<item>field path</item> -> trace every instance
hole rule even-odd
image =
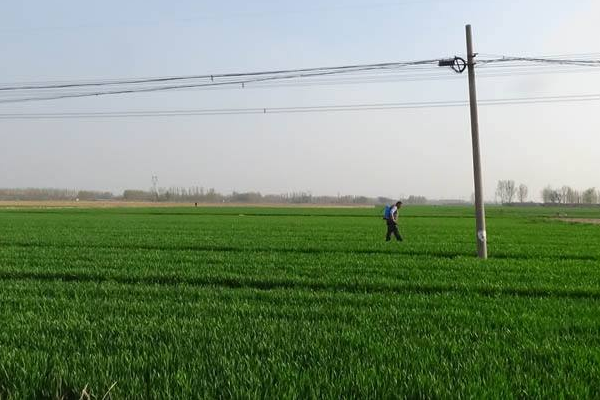
[[[560,218],[558,219],[565,222],[574,223],[580,223],[589,224],[600,225],[600,219],[586,218]]]

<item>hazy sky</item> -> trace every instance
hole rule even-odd
[[[0,3],[0,83],[209,74],[438,58],[465,54],[464,24],[473,24],[475,48],[478,53],[527,56],[600,53],[599,0],[551,1],[450,0],[258,1],[65,1],[21,1]],[[256,190],[266,193],[309,191],[315,194],[422,195],[432,198],[469,198],[473,190],[470,129],[468,107],[326,113],[206,116],[112,119],[0,120],[0,187],[48,187],[113,190],[150,187],[152,174],[159,176],[159,186],[205,186],[224,192]],[[492,200],[498,179],[510,179],[527,184],[536,199],[543,186],[600,187],[600,102],[489,106],[479,108],[485,197]],[[462,79],[321,86],[179,91],[0,105],[0,113],[107,111],[302,106],[468,99],[466,76]],[[600,94],[600,68],[595,72],[478,78],[479,99],[561,95]]]

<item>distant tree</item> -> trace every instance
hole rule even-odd
[[[566,203],[568,202],[569,194],[572,190],[569,186],[565,185],[563,185],[560,189],[556,190],[559,192],[560,198],[559,203]]]
[[[77,194],[77,198],[80,200],[108,200],[113,198],[114,197],[112,193],[111,192],[89,191],[79,191]]]
[[[550,203],[551,201],[551,194],[552,188],[549,186],[547,186],[541,191],[541,195],[543,203]]]
[[[524,184],[520,184],[518,188],[518,198],[520,203],[524,203],[526,201],[528,194],[528,187]]]
[[[553,190],[551,194],[551,202],[554,203],[558,204],[561,203],[562,199],[561,201],[562,197],[561,194],[559,190]]]
[[[370,201],[369,200],[366,196],[356,196],[354,199],[353,203],[356,204],[366,204]]]
[[[499,180],[497,184],[496,193],[495,191],[496,202],[499,198],[501,203],[504,203],[505,183],[505,181],[501,180]]]
[[[0,200],[75,200],[77,197],[77,191],[66,189],[44,188],[6,188],[4,189],[0,189]]]
[[[506,181],[506,192],[507,190],[506,196],[507,194],[508,203],[512,203],[516,193],[516,188],[515,183],[513,180],[510,180]]]
[[[586,204],[597,204],[599,200],[599,194],[596,190],[595,188],[589,188],[582,193],[582,202]]]
[[[580,192],[569,187],[567,187],[566,194],[566,199],[563,201],[566,203],[573,204],[577,204],[581,203],[581,194]]]
[[[150,190],[150,191],[153,195],[153,200],[158,201],[159,201],[159,193],[157,188],[158,182],[158,178],[156,175],[152,175],[151,182],[152,180],[152,187]]]
[[[233,202],[244,203],[257,203],[261,202],[262,198],[262,195],[258,192],[247,192],[243,193],[233,192],[231,196],[230,195],[230,200]]]
[[[501,203],[511,203],[515,197],[516,191],[515,182],[512,180],[499,180],[496,191],[496,196],[500,199]]]
[[[548,185],[542,191],[542,198],[544,203],[560,203],[561,201],[561,192],[558,190],[553,189],[552,187]]]
[[[422,196],[417,196],[411,195],[405,200],[406,204],[414,204],[412,205],[419,204],[425,204],[428,202],[427,201],[426,197]]]
[[[383,204],[391,204],[395,202],[395,200],[384,196],[378,196],[376,200],[377,203],[382,205]],[[340,197],[339,193],[338,195],[338,199]]]
[[[138,201],[150,201],[154,199],[153,193],[148,191],[136,190],[125,190],[123,193],[123,199],[126,200],[133,201],[131,200]]]

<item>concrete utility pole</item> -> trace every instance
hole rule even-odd
[[[475,55],[473,51],[473,46],[471,25],[466,25],[467,59],[468,76],[469,82],[470,105],[471,127],[474,176],[476,219],[476,233],[478,258],[487,259],[487,241],[484,204],[482,189],[482,179],[480,153],[479,136],[478,115],[474,63]]]

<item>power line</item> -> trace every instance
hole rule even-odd
[[[411,67],[419,69],[438,69],[436,63],[439,59],[408,62],[395,62],[372,64],[362,64],[333,67],[323,67],[252,72],[236,73],[170,76],[139,78],[132,78],[110,79],[91,81],[87,80],[81,81],[75,81],[71,80],[14,84],[0,84],[0,91],[71,88],[82,87],[107,86],[123,84],[160,83],[185,80],[202,79],[238,78],[263,75],[285,74],[302,72],[337,71],[350,74],[354,72],[360,72],[374,68],[380,69],[384,72],[402,72],[393,70],[394,67],[407,67],[403,70],[408,71]],[[531,65],[532,62],[542,63],[575,64],[582,63],[593,66],[600,64],[600,53],[585,53],[580,56],[593,56],[597,59],[580,59],[576,60],[561,58],[564,56],[517,57],[497,55],[488,55],[495,58],[477,61],[479,66],[489,68],[510,68],[527,66],[538,67],[540,65]],[[523,61],[519,64],[503,65],[496,65],[490,67],[490,64],[515,62]]]
[[[259,76],[272,75],[275,80],[279,75],[292,74],[300,74],[296,77],[302,77],[302,74],[309,74],[313,76],[349,73],[349,72],[368,71],[379,69],[387,69],[430,64],[433,66],[438,60],[435,59],[431,60],[427,60],[403,62],[395,62],[368,64],[349,65],[333,67],[323,67],[279,70],[237,73],[229,73],[197,75],[162,77],[138,79],[88,82],[86,83],[69,83],[42,85],[32,85],[8,86],[0,87],[0,91],[30,90],[35,89],[56,89],[80,87],[88,87],[107,86],[123,84],[160,83],[199,79],[208,79],[212,80],[222,78],[247,78]],[[235,81],[236,85],[242,81]]]
[[[600,60],[596,59],[578,59],[556,58],[530,57],[523,57],[505,56],[500,57],[502,58],[491,59],[478,61],[479,64],[504,63],[505,62],[516,62],[520,61],[544,64],[551,64],[583,66],[600,67]]]
[[[558,54],[544,55],[530,56],[530,58],[559,59],[571,59],[575,58],[579,59],[583,58],[592,59],[598,59],[600,56],[600,52],[588,52],[586,53],[574,53]],[[478,53],[478,56],[482,57],[493,58],[505,58],[510,56],[500,54]]]
[[[407,74],[403,73],[366,76],[355,75],[332,77],[320,77],[299,80],[279,81],[268,81],[246,84],[244,88],[259,89],[304,87],[349,85],[358,84],[370,84],[393,83],[428,81],[449,81],[466,79],[463,75],[442,73],[417,73]],[[600,72],[600,69],[583,67],[576,69],[563,68],[559,69],[550,67],[550,69],[516,69],[508,71],[481,70],[478,75],[478,79],[508,78],[537,75],[560,74],[576,74],[596,72]],[[86,92],[64,90],[60,91],[45,91],[29,92],[44,99],[59,95],[62,99],[67,93],[71,97],[77,97],[81,94],[86,94]],[[171,89],[175,91],[216,90],[227,89],[236,89],[234,85],[227,86],[196,86]],[[22,100],[21,93],[8,92],[1,94],[0,103],[7,103],[19,101],[6,101],[11,99]]]
[[[435,108],[466,107],[469,103],[465,100],[452,100],[448,101],[388,103],[304,106],[278,107],[231,108],[203,109],[186,109],[130,111],[84,112],[38,113],[8,113],[0,114],[0,120],[30,120],[53,119],[81,119],[114,118],[161,117],[196,116],[235,115],[268,114],[333,112],[350,111],[362,111]],[[478,101],[481,106],[559,103],[579,102],[600,101],[600,94],[581,94],[577,95],[546,96],[488,99]]]
[[[239,73],[213,74],[140,78],[119,79],[91,81],[58,81],[46,83],[26,83],[18,85],[0,85],[0,92],[35,90],[79,88],[110,86],[118,85],[160,83],[191,80],[208,79],[212,82],[216,79],[223,79],[240,78],[267,75],[274,75],[296,73],[314,73],[309,76],[319,76],[318,72],[331,75],[330,73],[337,72],[346,76],[376,69],[381,73],[409,73],[416,69],[422,72],[440,70],[435,63],[439,60],[425,60],[423,61],[354,65],[335,67],[324,67],[267,71]],[[528,59],[528,63],[504,65],[489,65],[500,62],[506,63],[518,61],[512,58],[497,58],[499,59],[483,60],[479,62],[479,66],[489,70],[493,68],[512,68],[527,67],[536,68],[540,65],[531,65],[532,60],[537,61],[542,59]],[[594,66],[600,62],[595,60],[561,60],[561,64],[577,62],[590,62],[589,66]],[[240,84],[239,80],[231,82],[226,80],[220,83]],[[527,60],[521,57],[520,61]],[[559,60],[547,60],[550,62]],[[397,70],[403,66],[403,70]]]
[[[374,75],[354,75],[339,77],[325,77],[294,81],[264,82],[249,84],[245,88],[260,89],[300,87],[331,86],[361,84],[396,83],[426,81],[449,81],[467,79],[463,76],[458,74],[439,73],[425,73]],[[481,70],[477,77],[480,79],[503,78],[508,78],[537,75],[560,74],[577,74],[595,72],[600,72],[599,68],[590,68],[582,67],[577,69],[565,68],[560,69],[550,67],[550,69],[516,69],[508,71]],[[78,91],[38,91],[38,93],[30,92],[38,95],[51,96],[57,96],[63,94],[78,94],[82,92]],[[230,86],[228,87],[193,87],[189,88],[173,89],[179,91],[235,89],[236,87]],[[18,98],[23,95],[19,93],[8,92],[3,94],[3,99],[14,98]]]
[[[440,73],[437,63],[442,59],[431,59],[415,61],[348,65],[333,67],[303,68],[262,71],[161,77],[70,82],[0,86],[0,104],[88,97],[122,94],[144,93],[188,89],[213,89],[238,86],[244,88],[248,85],[255,87],[302,86],[381,82],[388,81],[395,82],[406,81],[455,79],[458,75]],[[582,68],[574,71],[600,71],[600,60],[590,58],[598,53],[590,53],[577,59],[558,56],[553,58],[504,56],[478,60],[478,65],[481,70],[480,77],[498,77],[548,73],[569,73],[568,67],[577,66]],[[101,88],[103,90],[87,90]]]
[[[210,79],[210,82],[194,83],[153,87],[134,88],[100,91],[88,93],[66,94],[51,96],[28,97],[16,99],[0,100],[0,103],[10,103],[60,99],[109,95],[163,91],[199,87],[209,87],[239,85],[243,86],[251,83],[290,79],[342,74],[350,72],[369,71],[437,63],[438,59],[434,60],[426,60],[406,62],[386,63],[370,64],[323,68],[312,68],[289,70],[270,71],[226,74],[220,74],[216,77],[236,78],[238,79],[215,82],[215,75],[203,75],[195,78]],[[191,79],[190,77],[175,77],[173,78],[161,78],[169,81]],[[136,81],[135,83],[156,82],[155,80]],[[43,87],[39,86],[34,89],[57,88],[52,86]],[[12,87],[4,89],[9,91],[22,89]],[[102,85],[99,83],[93,83],[88,85]],[[79,85],[70,85],[67,87],[74,87]],[[66,84],[59,87],[66,88]],[[33,89],[32,86],[26,89]]]
[[[56,88],[72,88],[90,86],[115,85],[125,83],[125,84],[135,82],[141,83],[148,82],[161,82],[170,80],[201,79],[231,79],[230,76],[239,77],[243,75],[250,75],[254,73],[234,73],[230,74],[225,74],[176,76],[172,76],[133,78],[117,78],[92,81],[88,80],[64,80],[8,83],[0,83],[0,90],[5,92],[23,90],[22,87],[32,91]],[[375,71],[379,74],[392,73],[409,73],[412,71],[435,70],[439,70],[438,66],[432,62],[430,65],[407,65],[397,69],[379,69]],[[351,71],[343,72],[344,76],[362,75],[373,72],[369,70],[349,70]],[[284,70],[278,71],[261,72],[261,74],[284,72],[301,72],[298,70]],[[332,68],[322,67],[324,68],[312,68],[303,71],[314,70],[331,70]]]

